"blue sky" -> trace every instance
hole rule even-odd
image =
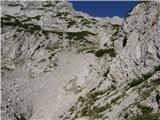
[[[124,17],[126,16],[128,11],[132,9],[137,3],[137,1],[70,1],[73,5],[74,9],[78,11],[82,11],[92,16],[101,17],[108,17],[106,16],[110,17],[117,16]]]

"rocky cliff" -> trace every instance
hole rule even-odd
[[[10,2],[1,2],[2,11],[1,16],[1,35],[2,39],[1,43],[2,47],[1,51],[2,57],[2,62],[1,66],[2,72],[2,101],[1,110],[3,120],[128,120],[132,119],[136,120],[136,116],[146,120],[145,117],[158,120],[159,117],[157,104],[154,99],[156,90],[160,90],[160,2],[139,2],[128,14],[124,19],[118,17],[108,18],[104,18],[92,17],[84,13],[75,11],[70,3],[63,1],[54,1],[32,2],[26,1],[22,2],[18,1]]]

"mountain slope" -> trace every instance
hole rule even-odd
[[[153,113],[157,112],[156,102],[152,103],[152,97],[156,89],[160,89],[160,72],[160,49],[160,25],[159,18],[160,4],[157,2],[140,2],[128,15],[124,20],[118,17],[110,18],[95,18],[83,13],[75,11],[69,3],[64,1],[28,2],[6,2],[1,2],[2,10],[1,24],[2,46],[2,118],[5,120],[16,120],[20,119],[41,120],[77,119],[80,120],[97,119],[101,120],[106,119],[111,120],[128,119],[133,115],[142,111],[142,106],[149,106],[153,108]]]

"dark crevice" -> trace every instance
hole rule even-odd
[[[23,114],[21,113],[18,117],[15,113],[14,116],[16,119],[17,120],[26,120]]]
[[[126,35],[123,41],[123,48],[126,46],[127,42],[127,38]]]
[[[160,60],[160,55],[157,51],[157,56]]]
[[[109,73],[110,69],[110,66],[105,73],[104,72],[103,77],[107,77]]]
[[[107,47],[108,47],[107,42],[103,45]]]

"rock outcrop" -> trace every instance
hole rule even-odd
[[[139,2],[128,14],[125,19],[117,17],[109,18],[104,18],[92,17],[84,13],[75,11],[70,3],[65,1],[43,1],[39,2],[19,1],[6,1],[1,3],[2,11],[1,15],[2,59],[1,70],[2,68],[2,103],[1,107],[2,115],[2,119],[7,120],[95,120],[120,120],[129,119],[133,116],[142,113],[142,117],[146,115],[146,108],[149,112],[149,117],[159,117],[157,104],[153,100],[156,90],[160,90],[160,2]]]

